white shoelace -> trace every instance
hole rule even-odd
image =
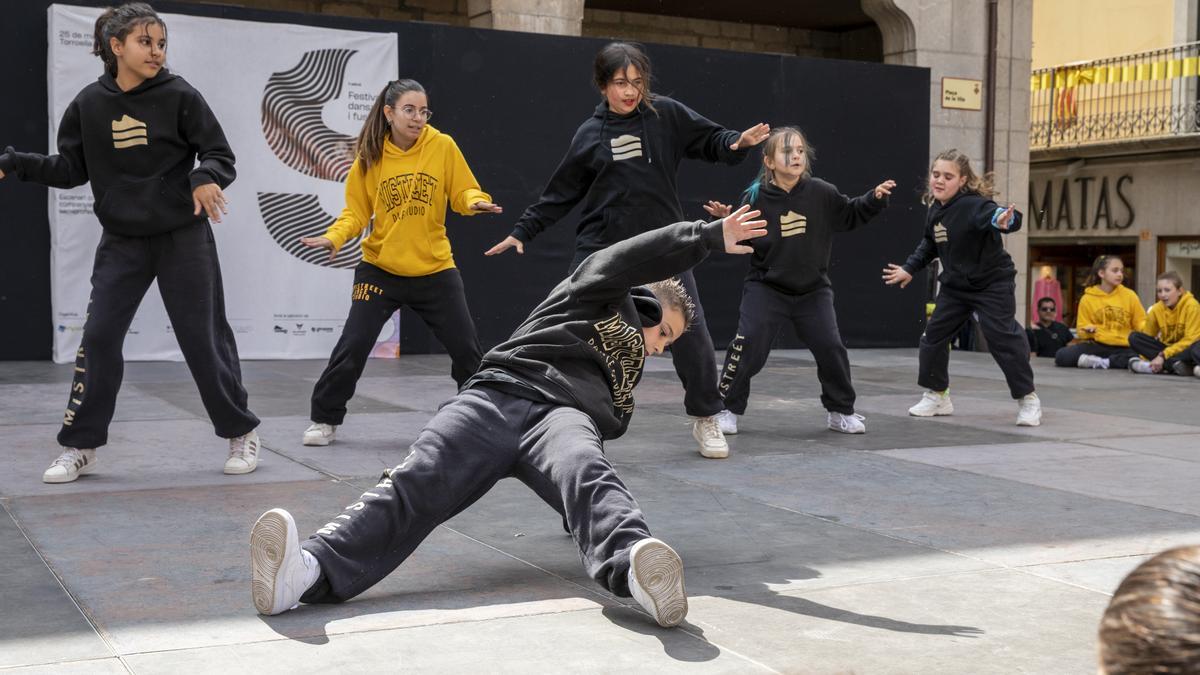
[[[246,458],[256,456],[259,444],[257,438],[253,438],[251,433],[234,439],[234,444],[231,444],[230,457],[236,456]]]
[[[699,423],[701,434],[705,440],[711,440],[716,441],[723,440],[724,436],[720,429],[717,421],[715,417],[700,418]]]
[[[86,457],[83,452],[77,449],[70,449],[62,453],[52,464],[52,466],[62,466],[68,468],[74,468],[77,466],[83,467],[87,462]]]

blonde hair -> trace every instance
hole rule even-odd
[[[685,331],[694,324],[696,312],[695,305],[686,289],[678,278],[670,278],[652,283],[647,285],[662,307],[678,310],[685,319]]]
[[[998,194],[993,185],[994,177],[992,173],[977,175],[971,166],[969,157],[964,153],[952,148],[939,153],[931,163],[930,173],[937,161],[947,161],[955,164],[961,176],[965,177],[966,181],[960,191],[979,195],[986,198],[990,198]],[[921,202],[927,206],[935,201],[932,193],[927,186]]]
[[[1123,580],[1114,593],[1101,621],[1099,629],[1099,656],[1104,672],[1110,675],[1126,675],[1146,673],[1183,674],[1200,672],[1200,547],[1192,546],[1168,550],[1141,564]]]

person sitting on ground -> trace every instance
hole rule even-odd
[[[1189,291],[1184,291],[1182,277],[1173,270],[1158,276],[1156,288],[1157,302],[1150,310],[1143,328],[1129,335],[1130,346],[1143,358],[1129,360],[1130,371],[1143,374],[1161,373],[1200,377],[1200,304]]]
[[[1130,675],[1153,674],[1180,675],[1200,673],[1200,545],[1166,550],[1140,565],[1123,580],[1115,592],[1102,618],[1099,629],[1099,671],[1105,675]]]
[[[1055,300],[1050,297],[1043,297],[1038,300],[1037,309],[1038,321],[1025,330],[1031,350],[1039,357],[1054,357],[1058,350],[1066,346],[1074,339],[1068,327],[1061,322],[1055,320],[1057,308]]]
[[[1122,260],[1114,255],[1101,255],[1095,260],[1085,283],[1085,290],[1077,309],[1076,326],[1077,342],[1061,349],[1055,355],[1055,366],[1100,369],[1125,369],[1131,358],[1136,358],[1137,354],[1130,348],[1129,334],[1141,328],[1145,320],[1145,310],[1135,292],[1123,286],[1124,268]]]

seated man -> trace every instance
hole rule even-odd
[[[721,221],[672,224],[623,241],[589,256],[569,278],[558,284],[508,340],[485,354],[479,371],[437,412],[412,445],[406,458],[371,489],[301,544],[293,518],[280,508],[261,515],[251,533],[252,595],[257,611],[271,616],[293,608],[299,603],[333,603],[349,600],[381,580],[402,563],[434,528],[483,497],[497,481],[512,475],[526,484],[564,517],[589,575],[615,596],[632,597],[663,627],[679,625],[687,614],[682,561],[672,548],[651,537],[641,511],[603,453],[603,442],[624,434],[634,408],[632,391],[641,376],[646,355],[659,353],[686,331],[695,308],[679,280],[657,281],[689,270],[714,250],[748,254],[753,249],[739,242],[767,234],[758,212],[743,207]]]
[[[1073,338],[1069,328],[1064,324],[1055,320],[1056,312],[1056,304],[1054,298],[1044,297],[1037,302],[1038,321],[1026,329],[1027,336],[1031,351],[1039,357],[1054,357],[1057,351],[1068,344]]]

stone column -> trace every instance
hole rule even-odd
[[[468,0],[469,25],[473,27],[561,35],[581,36],[584,10],[584,0]]]
[[[987,69],[987,0],[861,0],[864,11],[876,21],[883,36],[885,63],[928,67],[930,71],[930,157],[947,148],[956,148],[970,156],[976,170],[983,170],[986,127],[985,111],[964,111],[941,107],[941,83],[943,77],[985,80]],[[993,134],[993,163],[998,202],[1013,203],[1024,212],[1028,203],[1029,129],[1029,83],[1032,43],[1032,0],[998,0],[995,126]],[[1028,254],[1027,234],[1023,231],[1006,237],[1006,245],[1017,268],[1017,318],[1024,324],[1027,320],[1027,276]],[[989,85],[984,81],[985,96]]]

